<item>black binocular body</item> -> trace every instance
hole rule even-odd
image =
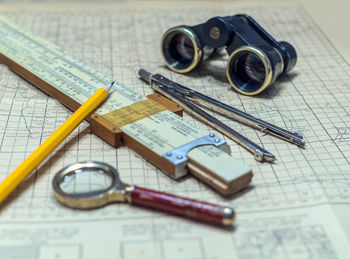
[[[187,73],[197,67],[203,59],[210,57],[216,49],[225,47],[229,56],[226,68],[226,75],[230,83],[235,90],[246,95],[256,95],[265,89],[281,76],[288,72],[295,66],[297,58],[296,52],[292,45],[287,42],[283,41],[278,42],[270,35],[252,18],[245,14],[238,14],[238,15],[222,17],[215,17],[210,19],[206,22],[195,26],[179,26],[171,28],[163,34],[161,44],[162,56],[167,67],[172,70],[179,73]]]

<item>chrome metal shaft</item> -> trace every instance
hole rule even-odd
[[[218,101],[212,98],[202,94],[184,86],[174,82],[158,74],[153,75],[151,73],[148,80],[151,85],[151,81],[157,81],[163,85],[171,88],[178,92],[183,94],[187,100],[191,101],[200,105],[214,110],[226,116],[236,120],[261,131],[268,134],[273,135],[282,139],[288,141],[301,147],[305,147],[305,142],[302,135],[297,132],[291,132],[287,130],[255,117],[251,115],[240,110]],[[143,73],[140,69],[140,73]]]

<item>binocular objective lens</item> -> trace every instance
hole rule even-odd
[[[169,46],[170,54],[174,60],[178,61],[183,63],[192,62],[194,58],[194,47],[192,42],[188,36],[180,33],[175,35],[170,43],[170,48]]]
[[[265,67],[262,61],[256,54],[252,53],[248,53],[243,55],[238,59],[236,67],[238,76],[242,79],[247,82],[252,80],[257,82],[260,83],[264,82],[265,78]]]
[[[199,46],[199,43],[195,33],[188,28],[183,27],[175,27],[170,29],[163,35],[161,45],[162,55],[165,63],[167,67],[176,72],[182,73],[186,73],[192,70],[197,66],[201,59],[202,52]]]
[[[268,57],[265,53],[257,48],[250,46],[245,46],[239,49],[238,49],[231,54],[228,62],[227,67],[226,73],[229,80],[234,89],[243,94],[250,95],[254,95],[260,92],[266,88],[271,82],[271,67],[269,62],[267,61]]]

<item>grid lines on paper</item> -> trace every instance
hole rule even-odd
[[[145,215],[125,205],[111,206],[89,213],[68,210],[59,206],[52,196],[51,179],[59,169],[70,163],[92,159],[106,162],[118,168],[122,180],[128,183],[198,199],[232,205],[242,211],[263,210],[270,208],[297,206],[322,202],[349,202],[350,168],[349,162],[350,152],[350,67],[301,7],[296,5],[282,5],[237,8],[233,5],[220,11],[199,8],[196,14],[186,8],[176,8],[170,17],[166,8],[104,9],[88,10],[57,10],[50,13],[31,10],[24,15],[22,11],[13,11],[3,13],[20,25],[63,48],[73,55],[85,61],[104,73],[123,83],[144,95],[152,93],[150,87],[136,77],[138,69],[144,68],[154,73],[160,73],[173,80],[269,122],[292,131],[300,131],[304,136],[307,145],[304,149],[254,130],[221,116],[211,113],[275,155],[278,160],[273,164],[256,162],[251,154],[227,138],[231,148],[232,156],[245,162],[253,168],[254,176],[252,185],[240,194],[225,199],[190,175],[179,181],[174,181],[134,152],[125,147],[114,149],[89,132],[85,123],[39,168],[36,177],[29,178],[27,183],[22,184],[12,196],[13,201],[0,213],[4,218],[16,217],[19,213],[33,217],[44,214],[49,218],[71,219],[78,216],[83,218],[100,217],[141,217]],[[200,23],[213,16],[247,12],[277,39],[290,42],[297,49],[298,59],[296,68],[259,96],[249,97],[237,94],[228,84],[225,74],[227,57],[223,51],[215,59],[205,61],[198,70],[185,75],[175,74],[164,68],[160,55],[159,46],[160,37],[168,28],[185,23],[191,25]],[[1,139],[0,155],[1,181],[9,173],[65,120],[70,113],[61,105],[15,75],[2,65],[0,71],[0,117]],[[209,131],[213,130],[185,114],[184,118]],[[16,199],[20,191],[22,197]]]

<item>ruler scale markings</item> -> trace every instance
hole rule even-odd
[[[31,77],[33,84],[46,92],[55,91],[54,95],[64,104],[71,108],[67,103],[71,99],[81,105],[102,85],[110,84],[113,80],[94,69],[84,62],[70,55],[60,48],[23,30],[6,19],[0,16],[0,56],[13,70],[24,78]],[[130,121],[124,120],[127,125],[120,126],[123,142],[174,178],[178,178],[181,174],[177,175],[177,167],[163,157],[164,153],[208,135],[206,131],[199,128],[168,110],[162,111],[156,104],[153,109],[159,109],[153,112],[151,105],[144,110],[139,103],[148,99],[123,85],[116,82],[113,86],[113,90],[106,102],[95,113],[102,115],[101,120],[96,114],[96,120],[91,120],[91,125],[93,132],[109,143],[107,139],[101,132],[111,134],[118,126],[107,114],[105,119],[103,114],[112,113],[116,110],[126,107],[122,116],[131,116]],[[193,174],[223,194],[230,194],[246,186],[251,181],[252,173],[249,167],[214,146],[196,147],[188,153],[188,166]],[[170,107],[167,100],[165,106]],[[33,80],[32,75],[37,76]],[[141,113],[146,116],[144,119]],[[60,94],[58,98],[57,90]],[[110,130],[110,125],[114,125]]]
[[[21,52],[22,53],[20,57],[24,58],[29,57],[31,58],[26,60],[25,58],[23,61],[30,61],[28,60],[35,61],[40,66],[38,67],[45,68],[42,70],[46,73],[42,73],[38,72],[37,75],[50,82],[50,77],[44,76],[48,74],[45,74],[50,71],[50,66],[46,66],[42,64],[44,62],[41,62],[37,61],[31,54],[33,53],[31,51],[27,51],[28,55],[23,54],[24,50],[28,48],[26,43],[31,43],[30,38],[26,37],[27,41],[22,41],[21,36],[17,39],[21,42],[21,46],[18,46],[15,41],[11,40],[7,43],[10,43],[6,46],[13,46],[12,50],[17,53]],[[79,81],[84,82],[84,86],[83,91],[87,88],[90,89],[85,93],[89,93],[89,95],[85,95],[85,98],[88,99],[92,93],[98,89],[98,87],[95,87],[87,82],[82,80],[81,77],[76,77],[80,79]],[[56,69],[61,69],[61,73],[63,68],[60,67],[60,65],[70,67],[70,69],[74,69],[76,65],[66,60],[62,59],[61,60],[57,59],[59,61],[67,61],[65,62],[69,64],[68,65],[62,64],[57,64]],[[37,47],[44,48],[48,54],[50,52],[49,49],[47,49],[45,45],[40,45],[36,44],[36,46],[29,46],[35,48],[33,49],[37,49],[34,47]],[[64,81],[64,77],[60,76],[56,73],[56,78],[58,78]],[[86,74],[93,76],[93,74],[86,71],[82,71]],[[97,82],[102,85],[106,85],[108,83],[104,82]],[[64,82],[68,85],[72,84],[67,80]],[[85,100],[78,99],[80,103],[84,103]],[[29,68],[33,68],[33,65],[27,64]],[[54,73],[51,69],[51,73],[54,74]],[[70,89],[75,89],[72,87],[70,87]],[[19,47],[15,48],[16,44],[17,46]],[[2,35],[0,36],[4,36],[6,35]],[[69,74],[73,74],[71,73],[69,72]],[[52,55],[54,56],[53,52]],[[5,39],[6,41],[6,36]],[[18,51],[15,50],[20,50]],[[45,64],[48,65],[50,64]],[[78,72],[80,71],[75,71]]]
[[[17,36],[26,39],[22,42],[32,43],[33,44],[32,48],[39,47],[37,51],[43,50],[48,53],[52,53],[54,57],[59,56],[61,60],[71,65],[72,68],[74,68],[78,65],[80,65],[79,69],[86,74],[96,77],[97,78],[89,78],[98,83],[107,84],[108,80],[106,76],[98,72],[90,67],[84,62],[74,57],[67,53],[62,49],[49,42],[37,37],[33,35],[29,35],[29,33],[20,28],[16,26],[12,26],[10,27],[8,23],[1,22],[3,26],[12,29],[12,34],[16,33]],[[32,38],[38,40],[34,42]],[[98,89],[98,86],[93,88]],[[39,44],[44,43],[46,44]]]
[[[2,22],[2,25],[10,29],[16,30],[17,35],[24,36],[28,43],[32,43],[34,47],[41,47],[37,50],[39,51],[43,49],[54,54],[53,56],[59,61],[64,61],[69,64],[69,68],[74,69],[78,68],[77,73],[82,72],[87,75],[91,75],[90,81],[95,81],[98,83],[108,84],[113,80],[108,78],[101,73],[97,72],[90,67],[85,63],[75,58],[61,49],[51,43],[44,40],[36,37],[32,35],[28,36],[30,34],[21,29],[16,26],[11,27],[6,24]],[[136,102],[140,100],[140,96],[136,93],[118,83],[117,86],[122,88],[118,92],[124,96],[130,99],[130,103]],[[113,104],[117,104],[118,109],[119,108],[123,107],[119,102],[115,102],[110,96],[109,101],[109,105],[103,105],[103,107],[98,110],[102,113],[110,112],[116,109]],[[78,93],[65,92],[66,88],[59,88],[62,92],[69,96],[74,97],[75,101],[81,104],[85,102],[90,96],[86,96],[85,98],[81,98]],[[79,77],[81,82],[86,82],[83,86],[85,90],[87,88],[91,89],[87,92],[93,93],[99,88],[81,79],[83,77]],[[18,49],[20,54],[25,48],[26,50],[28,44],[23,44],[20,40],[21,45]],[[49,80],[49,78],[45,77],[45,73],[38,73],[37,75],[45,80]],[[58,77],[68,86],[71,82],[63,80],[64,77]],[[12,46],[16,42],[11,41],[9,45]],[[30,56],[28,60],[32,60],[34,56]],[[36,42],[33,41],[32,38],[37,38]],[[44,71],[47,72],[48,68],[44,66],[45,67]],[[93,76],[99,78],[98,80],[94,79]],[[75,87],[69,88],[74,91]],[[31,50],[27,51],[32,54]],[[46,44],[38,44],[41,42]],[[49,45],[52,48],[48,48]],[[141,99],[145,99],[143,96]],[[23,54],[20,55],[23,57]]]
[[[75,83],[79,83],[79,81],[76,81],[73,83],[65,78],[66,77],[60,75],[56,73],[52,69],[50,70],[48,66],[41,65],[41,62],[37,61],[33,56],[28,56],[28,58],[22,61],[18,57],[17,59],[13,57],[17,62],[22,63],[31,59],[31,63],[36,63],[39,65],[35,68],[34,64],[30,65],[30,70],[42,78],[44,78],[48,82],[57,85],[58,80],[67,87],[68,85],[69,89],[64,88],[60,88],[65,94],[71,96],[73,95],[75,100],[79,102],[80,104],[85,102],[89,97],[91,92],[96,90],[90,85],[82,80],[80,80],[82,86],[81,89],[85,89],[88,87],[92,89],[92,90],[84,92],[89,93],[83,96],[85,97],[81,97],[81,91],[77,92],[77,88]],[[128,95],[125,93],[128,91],[120,91],[122,95],[127,97],[131,99],[130,101],[134,102],[136,98],[130,98],[130,94]],[[9,52],[11,50],[13,51],[9,53],[13,53],[14,50],[8,47],[5,51]],[[52,78],[45,76],[49,72],[51,72]],[[17,44],[10,42],[9,47]],[[41,71],[40,73],[40,69],[44,69],[44,75]],[[106,110],[115,110],[112,107]],[[23,49],[22,45],[21,47],[16,48],[19,49]],[[22,57],[26,57],[28,55],[22,55]],[[58,67],[59,70],[63,68]],[[117,105],[120,106],[120,104]],[[78,78],[80,77],[75,77]]]

